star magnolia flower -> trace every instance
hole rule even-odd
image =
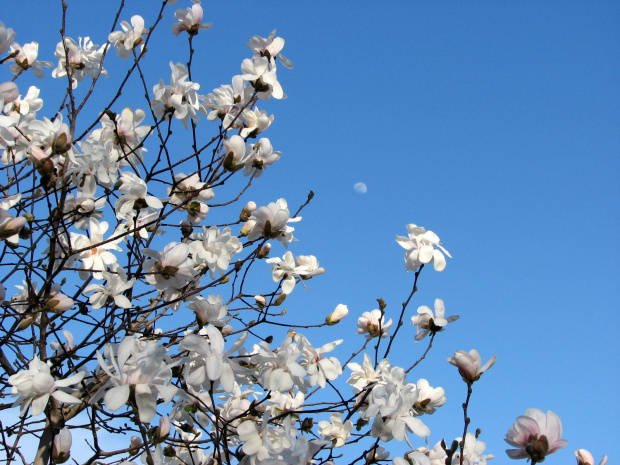
[[[477,381],[484,372],[494,365],[496,359],[495,355],[488,360],[485,365],[481,367],[481,358],[478,352],[474,349],[469,352],[462,351],[457,351],[454,356],[448,359],[449,363],[457,367],[464,381],[470,385]]]
[[[402,247],[406,249],[405,256],[405,263],[407,270],[416,270],[423,264],[433,263],[435,271],[444,271],[446,264],[444,254],[452,258],[448,251],[441,246],[439,238],[436,234],[414,224],[410,224],[406,226],[409,232],[408,237],[401,236],[397,236],[396,240]]]
[[[17,53],[15,57],[11,59],[16,63],[10,66],[10,72],[17,76],[27,69],[32,69],[36,77],[40,78],[44,77],[44,73],[41,67],[45,67],[49,68],[53,67],[53,63],[46,61],[41,61],[37,60],[39,44],[36,42],[32,42],[21,46],[17,43],[14,43],[11,47],[11,53]]]
[[[575,451],[575,455],[577,459],[577,465],[594,465],[594,459],[591,453],[584,449],[579,449]],[[607,462],[607,457],[605,454],[599,463],[599,465],[605,465]]]
[[[177,393],[177,387],[169,383],[172,373],[171,368],[177,363],[172,363],[166,353],[167,349],[153,341],[145,342],[128,335],[117,347],[109,343],[105,349],[105,357],[109,360],[110,364],[105,361],[101,353],[97,351],[97,358],[100,366],[109,377],[109,383],[101,388],[99,392],[91,399],[91,403],[96,402],[106,390],[104,400],[106,408],[111,411],[116,411],[128,402],[131,394],[138,409],[140,422],[150,423],[156,413],[158,396],[168,404]]]
[[[115,31],[109,34],[108,39],[111,44],[115,46],[117,54],[121,59],[127,59],[131,54],[132,50],[143,42],[142,34],[146,32],[144,26],[144,19],[138,15],[134,15],[131,19],[131,24],[125,21],[121,22],[122,31]]]
[[[319,434],[328,439],[331,439],[334,447],[343,447],[349,438],[353,427],[352,421],[348,420],[345,422],[342,421],[341,413],[337,412],[330,415],[330,421],[322,421],[318,422],[319,429]]]
[[[295,229],[287,225],[288,223],[301,221],[301,217],[290,218],[290,214],[286,200],[282,198],[274,202],[270,203],[266,206],[262,206],[255,210],[252,214],[249,221],[254,221],[252,229],[248,235],[248,240],[255,240],[262,236],[267,239],[277,239],[286,247],[288,243],[294,240],[292,233]]]
[[[188,258],[189,248],[186,243],[180,243],[172,242],[165,246],[164,250],[160,252],[150,249],[143,249],[142,254],[152,258],[145,262],[144,267],[147,282],[155,286],[158,290],[162,291],[172,287],[180,289],[190,282],[196,273],[192,261]]]
[[[562,432],[562,426],[560,418],[550,410],[545,414],[540,410],[535,408],[531,408],[526,411],[524,415],[518,417],[516,421],[510,428],[504,438],[507,443],[512,446],[517,447],[517,449],[508,449],[506,452],[510,458],[515,459],[530,458],[533,463],[539,463],[543,461],[546,456],[566,446],[568,442],[561,438]]]
[[[55,379],[50,373],[50,366],[36,357],[29,363],[29,369],[21,371],[13,375],[8,378],[9,383],[13,385],[12,390],[12,396],[19,396],[12,406],[21,405],[20,416],[25,414],[29,406],[32,406],[31,415],[34,416],[40,415],[44,410],[51,396],[60,402],[70,404],[76,404],[82,402],[79,399],[63,391],[57,389],[67,387],[79,383],[84,377],[86,373],[82,372],[62,380]]]
[[[428,306],[420,306],[417,311],[419,315],[411,317],[412,324],[418,327],[415,339],[416,342],[421,340],[430,332],[434,334],[443,330],[448,323],[455,321],[459,318],[459,315],[450,316],[444,319],[445,311],[445,306],[443,300],[439,299],[435,299],[435,314]]]
[[[357,334],[367,334],[367,339],[371,339],[378,336],[384,338],[388,336],[387,330],[390,328],[393,322],[391,318],[386,324],[382,311],[376,309],[370,312],[364,312],[361,317],[358,318],[358,323]]]
[[[205,30],[211,27],[212,23],[201,24],[203,17],[203,10],[199,2],[196,2],[191,8],[179,9],[175,12],[174,17],[180,21],[179,23],[173,24],[171,28],[174,35],[177,36],[183,31],[187,31],[190,36],[198,34],[200,30]]]
[[[486,461],[494,458],[494,455],[482,455],[486,448],[486,444],[482,441],[478,441],[473,433],[467,433],[464,443],[463,458],[461,462],[460,449],[457,449],[456,453],[454,454],[452,463],[466,465],[483,465],[487,463]],[[460,443],[462,440],[461,436],[455,440]]]

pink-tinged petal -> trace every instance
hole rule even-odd
[[[523,449],[508,449],[510,450],[506,450],[507,455],[512,459],[521,459],[528,458],[528,456],[527,452]]]
[[[144,423],[150,423],[154,417],[156,412],[156,401],[149,386],[145,384],[137,384],[135,387],[135,396],[139,414],[140,421]]]
[[[129,397],[130,391],[130,385],[120,385],[122,386],[113,387],[107,391],[104,397],[104,402],[107,409],[113,412],[116,411],[124,405],[126,404]]]

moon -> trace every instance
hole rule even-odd
[[[355,184],[353,188],[359,194],[365,194],[367,191],[368,190],[366,184],[363,183],[363,182],[359,182]]]

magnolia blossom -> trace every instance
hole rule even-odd
[[[481,358],[477,350],[472,349],[469,353],[464,351],[456,351],[453,357],[448,358],[449,363],[457,367],[464,381],[470,385],[477,381],[484,372],[494,365],[496,359],[495,355],[489,359],[481,368]]]
[[[282,55],[281,51],[285,44],[285,40],[280,37],[275,37],[277,31],[274,29],[266,39],[259,36],[253,36],[247,44],[250,49],[254,51],[255,56],[262,56],[274,61],[276,57],[280,59],[282,65],[290,69],[293,69],[293,63]]]
[[[420,306],[417,311],[419,315],[411,317],[412,324],[418,327],[415,341],[421,341],[429,332],[434,334],[444,330],[444,326],[451,322],[456,321],[459,317],[459,315],[450,316],[445,319],[445,308],[443,300],[439,299],[435,299],[435,314],[428,306]]]
[[[509,429],[504,439],[510,445],[517,449],[508,449],[506,452],[510,458],[515,459],[530,458],[533,463],[538,463],[543,461],[546,456],[566,446],[568,442],[561,438],[562,434],[562,426],[560,418],[553,412],[549,411],[545,414],[540,410],[535,408],[531,408],[526,411],[524,415],[518,417],[516,421]]]
[[[393,465],[431,465],[430,458],[421,451],[412,451],[406,454],[406,458],[400,457],[395,457],[392,462]]]
[[[488,462],[486,461],[494,458],[492,454],[482,455],[486,448],[486,444],[484,442],[477,440],[476,436],[472,433],[467,433],[463,446],[463,456],[461,461],[461,452],[459,447],[453,456],[452,461],[454,465],[484,465]],[[459,444],[462,440],[462,436],[456,439]]]
[[[183,123],[184,127],[187,128],[188,120],[198,121],[197,113],[206,113],[206,109],[201,103],[201,97],[196,92],[200,87],[200,85],[191,81],[188,81],[189,73],[186,67],[180,63],[175,64],[170,61],[171,74],[170,85],[165,85],[162,79],[161,81],[153,87],[153,98],[151,106],[154,111],[157,118],[168,118],[172,115]]]
[[[145,262],[144,267],[147,282],[155,286],[158,290],[163,291],[170,288],[181,289],[192,280],[196,273],[192,261],[188,258],[189,248],[186,243],[181,243],[171,242],[165,246],[164,250],[161,252],[150,249],[143,249],[142,252],[146,257],[152,257]]]
[[[117,244],[122,240],[121,238],[105,241],[103,237],[109,226],[107,222],[100,222],[95,219],[91,219],[89,224],[90,226],[90,237],[81,234],[70,232],[72,249],[79,252],[73,257],[82,261],[79,274],[81,279],[87,279],[91,274],[96,279],[104,279],[102,272],[107,271],[107,267],[113,265],[117,262],[117,258],[111,251],[119,251],[123,250]]]
[[[424,379],[420,379],[417,383],[417,399],[412,408],[419,414],[431,414],[435,412],[437,408],[443,406],[447,400],[444,394],[445,392],[442,387],[434,388],[430,385],[428,381]]]
[[[109,34],[108,39],[111,44],[115,47],[117,54],[121,59],[125,59],[131,56],[132,50],[143,42],[143,38],[142,36],[146,31],[144,27],[144,19],[138,15],[131,16],[131,24],[125,21],[121,22],[122,31],[115,31]]]
[[[32,42],[21,46],[15,42],[11,47],[11,54],[16,53],[16,56],[12,59],[15,63],[10,66],[10,72],[16,75],[21,74],[24,70],[32,69],[36,77],[40,78],[44,77],[44,73],[41,67],[53,68],[53,63],[46,61],[41,61],[37,60],[39,44],[36,42]]]
[[[267,129],[274,121],[274,115],[268,116],[265,110],[260,110],[257,108],[244,110],[242,114],[245,123],[244,128],[240,131],[240,136],[244,138],[255,138],[259,134]]]
[[[241,66],[242,75],[243,79],[251,83],[255,90],[258,97],[267,101],[270,97],[277,99],[287,98],[277,78],[276,69],[276,65],[265,57],[256,56],[251,59],[244,59]]]
[[[59,380],[52,376],[50,372],[50,366],[36,357],[29,364],[29,369],[21,371],[9,377],[8,382],[13,386],[11,391],[13,396],[19,396],[13,405],[21,405],[20,415],[24,415],[29,407],[32,406],[31,413],[32,416],[38,416],[43,412],[51,396],[60,402],[70,404],[76,404],[82,401],[60,389],[77,384],[84,378],[86,372],[81,372],[68,378]]]
[[[115,204],[116,217],[123,220],[132,209],[139,210],[147,206],[156,209],[164,208],[162,202],[156,196],[147,195],[148,188],[145,182],[135,174],[130,172],[124,172],[120,179],[121,183],[119,190],[122,194]]]
[[[577,459],[577,465],[594,465],[595,461],[591,453],[584,449],[579,449],[575,451],[575,455]],[[607,457],[608,456],[604,455],[598,465],[605,465],[607,462]]]
[[[408,237],[401,236],[397,236],[396,240],[402,247],[406,249],[405,258],[405,263],[407,270],[416,270],[423,264],[433,263],[434,267],[436,271],[444,271],[446,264],[445,255],[451,258],[451,255],[440,244],[439,237],[434,233],[414,224],[407,225],[408,233]]]
[[[192,7],[184,9],[178,9],[173,16],[181,22],[172,25],[172,33],[177,37],[182,31],[186,31],[191,36],[198,34],[200,30],[205,30],[210,28],[212,24],[211,23],[205,24],[201,24],[203,17],[203,10],[199,1],[193,4]]]
[[[265,261],[275,264],[271,267],[272,273],[272,277],[275,282],[281,282],[283,294],[290,294],[294,289],[296,282],[296,277],[303,279],[308,279],[315,275],[322,274],[325,270],[322,268],[318,267],[318,262],[314,256],[299,256],[296,261],[291,252],[287,251],[281,260],[278,256]]]
[[[56,78],[67,76],[67,69],[69,69],[73,89],[77,86],[78,82],[82,81],[86,75],[93,79],[100,75],[107,76],[107,72],[102,66],[103,54],[107,47],[107,44],[100,47],[92,43],[89,37],[79,38],[79,43],[76,43],[74,39],[66,37],[63,42],[59,42],[56,47],[55,56],[59,61],[56,69],[52,72],[52,76]]]
[[[154,418],[156,411],[156,397],[162,398],[168,404],[177,393],[177,387],[169,383],[172,375],[170,369],[182,360],[173,363],[166,354],[166,349],[154,341],[143,341],[128,335],[118,346],[110,344],[106,346],[104,354],[97,352],[97,358],[100,366],[109,377],[108,383],[91,399],[91,403],[96,402],[105,391],[104,401],[107,409],[111,411],[116,411],[128,402],[130,398],[138,409],[139,417],[141,422],[149,423]]]
[[[349,420],[343,422],[341,414],[342,413],[337,412],[330,414],[330,421],[318,421],[319,432],[323,437],[331,440],[334,447],[342,447],[350,437],[353,427],[353,423]]]
[[[382,311],[377,309],[370,312],[364,312],[361,317],[358,318],[358,323],[357,334],[366,334],[366,338],[369,339],[380,336],[382,339],[388,336],[387,330],[392,326],[392,319],[386,322]]]
[[[251,160],[246,163],[244,167],[244,175],[247,176],[260,177],[264,171],[265,167],[273,164],[281,157],[281,152],[277,151],[273,151],[270,140],[266,138],[261,138],[258,142],[252,145],[252,151],[250,156]]]
[[[301,217],[290,218],[290,214],[286,200],[281,198],[274,202],[270,203],[266,206],[262,206],[256,209],[252,214],[249,221],[254,221],[252,229],[248,235],[248,240],[255,240],[262,236],[267,239],[277,239],[286,247],[288,243],[294,240],[292,233],[295,229],[287,225],[288,223],[301,221]]]
[[[107,305],[112,302],[117,306],[121,308],[131,308],[132,304],[128,297],[124,296],[124,292],[132,288],[136,282],[136,278],[127,279],[125,270],[121,266],[116,266],[111,272],[106,271],[101,273],[101,277],[106,281],[106,285],[100,284],[91,284],[84,289],[84,294],[93,293],[89,298],[92,309],[99,309]]]

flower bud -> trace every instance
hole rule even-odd
[[[341,320],[348,315],[348,309],[347,305],[343,304],[339,304],[332,313],[331,312],[324,321],[329,325],[335,325]]]
[[[266,300],[264,296],[260,295],[255,295],[254,298],[257,304],[261,309],[265,307],[266,305]]]
[[[159,420],[159,427],[155,429],[155,431],[153,435],[153,439],[156,443],[160,443],[166,440],[170,433],[170,422],[168,417],[162,416]]]
[[[269,243],[267,243],[259,250],[257,254],[257,258],[262,259],[268,256],[271,249],[271,244]]]
[[[19,233],[19,232],[23,227],[27,221],[25,217],[18,217],[9,220],[4,223],[0,225],[0,239],[4,240],[15,235]]]
[[[287,294],[283,293],[281,294],[280,294],[274,302],[274,305],[277,306],[281,305],[285,300],[287,296]]]
[[[142,446],[142,442],[140,438],[136,436],[132,436],[130,442],[130,447],[131,449],[135,449],[140,447]]]
[[[224,325],[221,330],[222,336],[226,337],[233,333],[233,327],[230,325]]]
[[[46,309],[53,311],[56,313],[61,313],[73,307],[74,303],[73,299],[72,299],[61,293],[59,293],[50,298],[46,305]]]
[[[241,229],[240,233],[240,237],[244,237],[248,235],[252,230],[257,222],[254,220],[247,220]]]
[[[239,216],[240,220],[245,222],[248,221],[252,213],[253,213],[257,206],[255,202],[251,201],[250,200],[243,208]]]
[[[70,459],[70,450],[72,443],[72,437],[69,429],[65,427],[54,438],[53,442],[52,459],[54,463],[63,463]]]

